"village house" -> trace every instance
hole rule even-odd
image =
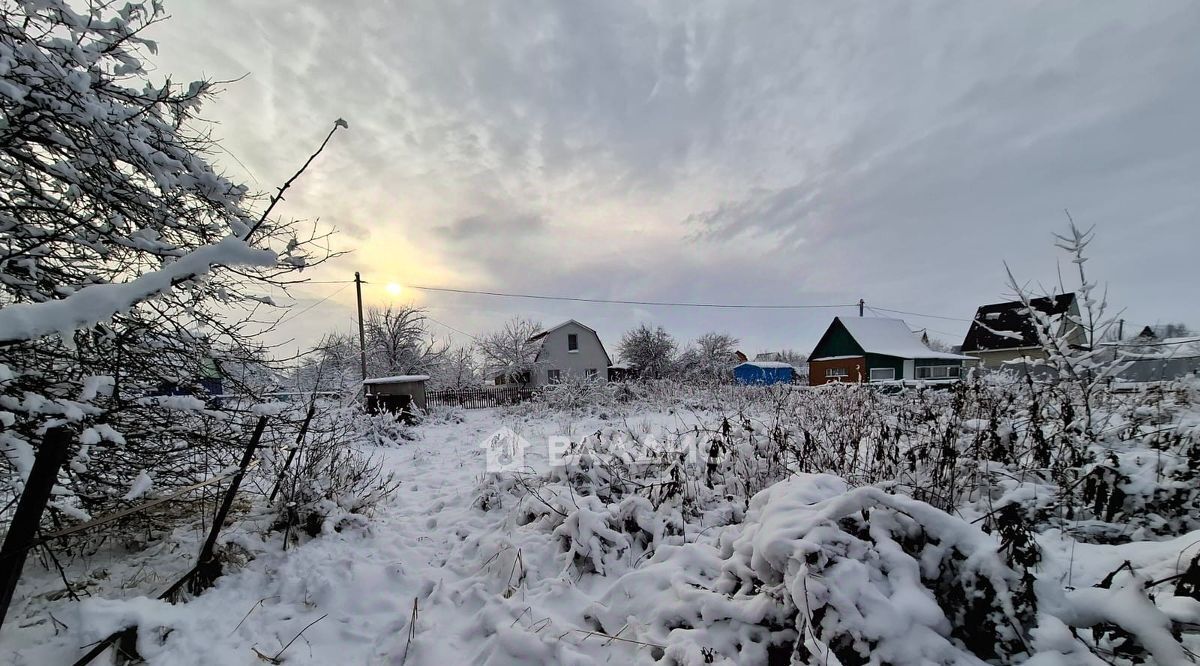
[[[1030,306],[1043,315],[1056,318],[1054,336],[1066,336],[1069,345],[1078,346],[1086,344],[1084,332],[1069,319],[1079,317],[1079,307],[1074,293],[1067,293],[1052,298],[1044,297],[1030,300],[1028,306],[1022,301],[996,303],[979,307],[961,347],[962,353],[979,359],[984,368],[993,369],[1020,364],[1024,360],[1038,360],[1046,358],[1035,327],[1035,318],[1030,311]]]
[[[974,363],[974,359],[965,355],[934,351],[923,344],[904,321],[898,319],[870,317],[836,317],[822,336],[809,358],[809,383],[814,386],[832,382],[881,382],[907,380],[942,382],[957,381],[963,374],[964,362]]]
[[[613,364],[595,330],[572,319],[534,335],[529,341],[540,343],[533,368],[524,384],[529,387],[536,388],[557,383],[570,377],[589,378],[599,381],[607,381]]]

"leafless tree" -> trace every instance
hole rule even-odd
[[[381,308],[373,307],[368,309],[365,322],[368,375],[376,376],[403,374],[427,374],[435,371],[449,349],[449,342],[439,340],[428,329],[428,319],[423,308],[412,306],[389,306]]]
[[[490,376],[501,378],[506,381],[517,381],[535,370],[537,355],[540,349],[540,341],[531,339],[542,330],[541,323],[518,317],[514,317],[506,322],[503,327],[479,337],[476,343],[476,350],[481,358],[482,364]]]
[[[470,348],[464,347],[458,347],[450,350],[445,354],[443,360],[438,369],[432,377],[432,382],[435,388],[448,389],[456,389],[471,388],[479,386],[480,380],[478,365],[475,356]]]
[[[636,328],[626,332],[623,336],[619,348],[620,356],[622,360],[633,365],[642,377],[651,378],[660,378],[670,375],[674,368],[676,360],[677,345],[673,337],[662,326],[652,327],[647,324],[642,324]]]
[[[686,378],[696,381],[722,383],[732,382],[732,368],[737,364],[736,347],[739,340],[728,333],[709,332],[698,337],[682,354],[678,363],[681,372]]]

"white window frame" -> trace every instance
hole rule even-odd
[[[877,381],[894,381],[896,377],[896,372],[895,368],[890,367],[886,368],[872,368],[870,371],[870,381],[874,382]],[[886,372],[888,376],[877,376],[877,373],[883,373]]]
[[[849,378],[849,370],[846,368],[831,367],[826,369],[825,374],[826,379],[837,378]]]
[[[567,334],[567,349],[568,353],[579,353],[579,343],[578,334],[572,333]],[[572,349],[572,340],[576,343]]]
[[[554,384],[562,382],[561,370],[557,369],[548,369],[547,372],[547,383]]]

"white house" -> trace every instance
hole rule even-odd
[[[529,385],[535,387],[556,383],[571,377],[593,378],[599,381],[608,381],[608,368],[612,363],[596,331],[574,320],[568,321],[548,329],[529,339],[541,343],[530,379]]]

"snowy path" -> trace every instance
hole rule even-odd
[[[507,510],[482,511],[472,505],[487,460],[479,444],[509,418],[492,410],[471,410],[463,423],[422,425],[420,440],[397,448],[376,450],[400,481],[399,490],[377,507],[369,534],[354,532],[321,536],[286,552],[230,529],[224,538],[242,542],[257,555],[245,568],[221,578],[215,588],[185,604],[173,605],[145,598],[121,600],[86,599],[66,622],[72,630],[55,640],[0,655],[19,664],[72,663],[82,643],[97,640],[137,618],[141,626],[169,626],[166,636],[139,633],[139,650],[153,664],[263,664],[254,651],[273,656],[304,627],[325,615],[282,653],[288,664],[363,664],[556,663],[567,660],[630,662],[634,654],[618,643],[586,657],[580,651],[594,649],[569,631],[584,625],[581,615],[593,598],[564,575],[549,536],[509,525]],[[523,433],[534,440],[546,435],[536,427],[555,427],[544,421]],[[415,598],[418,615],[413,640],[408,639]],[[532,452],[527,462],[536,467],[544,465],[544,457]],[[541,620],[539,633],[525,630]]]

